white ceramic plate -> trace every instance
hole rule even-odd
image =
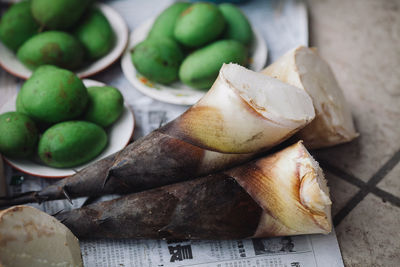
[[[123,18],[112,8],[104,4],[99,3],[99,4],[94,5],[101,10],[109,22],[115,35],[114,46],[112,50],[107,55],[80,69],[75,72],[80,78],[92,76],[107,68],[119,58],[125,49],[128,41],[128,28]],[[33,72],[26,67],[19,61],[15,53],[7,48],[0,41],[0,66],[8,72],[13,75],[27,80]]]
[[[72,175],[77,171],[85,167],[91,163],[107,156],[120,150],[126,146],[133,135],[134,125],[134,118],[133,113],[125,103],[123,112],[119,119],[107,129],[108,140],[108,144],[101,154],[91,161],[85,164],[72,168],[55,168],[47,166],[41,163],[30,160],[21,160],[11,159],[4,157],[5,161],[14,168],[31,175],[47,178],[60,178]],[[11,111],[15,111],[16,107],[15,105],[16,96],[8,101],[1,109],[0,113]],[[84,79],[83,81],[86,87],[95,86],[104,86],[105,84],[94,80]]]
[[[197,90],[185,85],[179,81],[167,86],[149,81],[137,72],[131,60],[131,51],[134,46],[145,39],[146,39],[147,35],[150,30],[155,18],[153,18],[146,21],[135,29],[130,35],[129,43],[122,57],[121,62],[122,69],[125,76],[134,87],[144,94],[149,96],[157,100],[169,103],[183,105],[194,105],[205,93],[205,91]],[[260,71],[265,65],[267,57],[267,46],[261,35],[257,30],[253,29],[255,38],[250,48],[250,61],[249,68],[255,71]]]

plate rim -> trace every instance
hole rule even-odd
[[[123,44],[115,57],[100,68],[95,69],[88,73],[83,75],[78,71],[72,71],[81,79],[87,78],[95,75],[105,70],[115,63],[120,59],[127,47],[129,42],[129,29],[127,24],[124,18],[113,8],[109,5],[102,3],[95,3],[94,6],[99,8],[109,21],[111,20],[107,16],[103,10],[105,9],[113,13],[113,14],[120,22],[121,32],[122,30],[124,34],[120,36]],[[0,67],[10,74],[21,79],[26,80],[30,77],[16,72],[8,67],[5,62],[0,59]],[[112,50],[108,54],[94,61],[95,62],[107,56]],[[1,44],[4,48],[9,50],[4,44]],[[30,69],[30,75],[34,72]],[[10,50],[10,52],[15,54],[17,53]]]

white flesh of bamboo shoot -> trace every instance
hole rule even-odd
[[[0,212],[0,266],[17,266],[42,267],[49,266],[72,267],[83,266],[78,239],[72,233],[69,229],[58,221],[53,217],[43,212],[28,206],[15,206]]]
[[[350,110],[343,93],[329,65],[316,53],[315,49],[304,47],[299,47],[287,53],[275,62],[263,70],[262,73],[275,78],[292,85],[303,89],[310,95],[313,100],[316,115],[314,120],[297,134],[298,139],[303,140],[306,147],[311,149],[326,147],[350,141],[358,136],[354,126]]]
[[[238,167],[226,172],[237,180],[237,181],[262,208],[263,212],[259,225],[253,237],[258,237],[292,235],[322,233],[326,234],[330,232],[332,228],[331,217],[331,201],[329,197],[329,191],[322,170],[303,145],[301,141],[281,151],[269,156],[256,161],[246,169]]]
[[[304,90],[292,86],[278,80],[247,69],[236,64],[223,64],[218,77],[212,87],[202,99],[174,122],[173,126],[169,128],[173,135],[202,148],[223,153],[252,153],[265,150],[282,142],[310,122],[315,116],[312,100]]]

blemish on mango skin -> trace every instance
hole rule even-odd
[[[72,74],[71,74],[68,79],[67,82],[68,85],[74,84],[76,80],[76,76]]]
[[[47,160],[50,161],[51,161],[52,157],[52,153],[49,151],[48,151],[44,153]]]
[[[30,122],[25,122],[25,126],[29,133],[34,134],[36,134],[37,130],[34,124]]]
[[[58,94],[61,98],[66,99],[67,97],[67,95],[64,89],[62,87],[59,91],[59,94]]]
[[[193,9],[193,7],[190,7],[186,9],[181,13],[180,17],[181,16],[182,17],[190,13]]]
[[[61,61],[63,56],[63,53],[58,43],[46,43],[40,50],[40,51],[45,62],[50,62],[54,60],[59,61]]]

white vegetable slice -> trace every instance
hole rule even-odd
[[[319,148],[331,146],[342,143],[351,141],[358,136],[354,126],[350,110],[341,89],[338,84],[330,67],[313,49],[301,46],[287,53],[275,62],[261,72],[304,90],[312,97],[316,115],[312,122],[297,133],[297,138],[303,140],[306,148]]]
[[[83,266],[79,244],[78,240],[67,227],[62,224],[55,218],[37,209],[27,206],[15,206],[0,212],[0,266],[5,267],[44,267],[48,266],[67,267]]]

